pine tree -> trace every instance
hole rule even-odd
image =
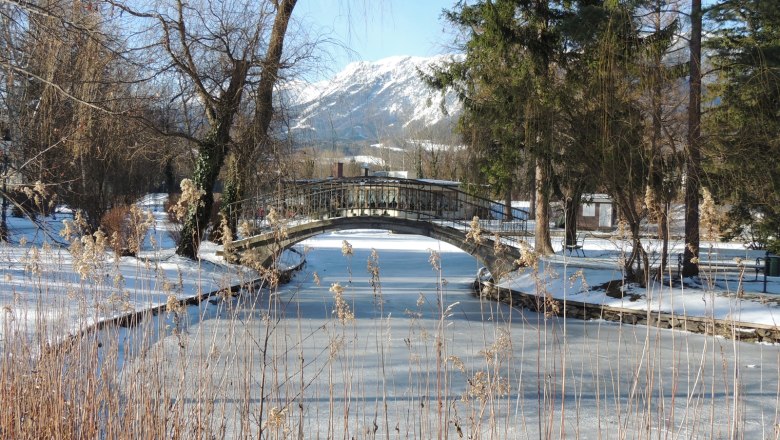
[[[702,9],[701,0],[692,0],[691,5],[690,69],[688,120],[688,147],[686,161],[685,214],[685,239],[686,247],[684,253],[683,276],[691,276],[698,275],[698,265],[693,261],[699,257],[700,233],[699,212],[701,168],[701,49],[702,27]]]
[[[705,166],[715,194],[721,202],[730,204],[726,234],[727,238],[743,235],[752,246],[767,246],[776,253],[780,251],[780,3],[757,0],[746,0],[738,2],[724,2],[715,6],[710,12],[711,20],[720,27],[706,45],[714,54],[712,61],[718,72],[718,81],[712,88],[712,101],[718,105],[707,115],[708,141],[705,153]]]
[[[535,250],[542,255],[552,253],[549,226],[549,203],[554,177],[553,162],[556,156],[556,135],[559,131],[560,98],[556,95],[562,78],[561,71],[565,67],[574,49],[564,32],[576,19],[577,4],[585,5],[592,2],[580,2],[537,0],[483,0],[471,4],[459,3],[455,10],[445,12],[446,20],[468,33],[468,39],[465,43],[465,59],[451,64],[447,69],[440,69],[427,80],[436,88],[455,88],[466,107],[460,128],[473,147],[480,148],[483,160],[482,167],[495,187],[503,193],[510,193],[523,159],[533,161],[535,177],[536,223]]]

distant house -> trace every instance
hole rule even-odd
[[[513,220],[529,220],[529,203],[522,201],[512,201],[511,203]],[[505,214],[505,206],[503,202],[500,201],[491,203],[491,213],[493,219],[504,220]]]
[[[413,177],[409,171],[389,171],[379,170],[381,171],[376,171],[372,173],[373,176],[382,177],[395,178],[408,179]]]
[[[589,195],[584,195],[580,204],[577,222],[578,228],[584,230],[609,230],[615,228],[617,224],[617,212],[614,208],[612,199],[607,195],[603,194],[593,194]]]

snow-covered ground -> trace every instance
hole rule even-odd
[[[200,250],[200,261],[194,261],[174,255],[175,246],[170,233],[172,227],[163,208],[167,195],[155,194],[146,197],[138,203],[144,210],[152,212],[155,218],[155,226],[149,233],[138,257],[116,257],[110,249],[95,253],[83,259],[69,251],[69,244],[60,234],[64,220],[73,220],[69,212],[60,212],[53,217],[41,218],[35,223],[23,218],[8,217],[11,240],[0,245],[0,347],[2,349],[3,331],[11,327],[32,334],[43,322],[47,327],[47,337],[51,339],[84,327],[103,319],[164,304],[171,298],[181,299],[210,292],[255,279],[257,275],[247,268],[228,264],[216,256],[217,246],[205,241]]]
[[[68,245],[60,235],[62,220],[72,218],[67,212],[33,223],[25,219],[9,217],[12,241],[0,245],[0,302],[4,318],[13,318],[18,326],[31,328],[39,314],[49,317],[65,330],[119,314],[163,304],[172,296],[181,299],[224,288],[257,278],[257,274],[243,267],[227,264],[216,255],[218,246],[205,241],[200,250],[200,261],[193,261],[175,256],[170,223],[164,210],[165,194],[152,194],[141,200],[138,205],[154,214],[157,223],[149,235],[138,258],[127,257],[115,258],[110,250],[91,264],[85,277],[79,274]],[[555,298],[643,310],[655,310],[690,316],[711,317],[776,326],[779,320],[780,277],[768,277],[767,294],[762,294],[764,277],[748,268],[742,278],[733,272],[704,273],[698,281],[688,280],[684,284],[655,283],[646,289],[631,287],[624,298],[613,298],[594,288],[609,281],[622,279],[621,260],[629,250],[625,242],[609,238],[589,237],[584,244],[585,257],[571,256],[560,251],[560,239],[552,239],[559,252],[541,262],[539,272],[544,279],[547,292]],[[379,234],[356,234],[362,245],[397,251],[419,252],[426,241],[413,237]],[[732,260],[738,258],[751,262],[764,255],[764,251],[751,251],[738,244],[720,243],[704,243],[703,248],[710,259]],[[500,286],[534,294],[538,275],[527,268],[505,277]],[[326,234],[306,245],[317,247],[341,246],[340,235]],[[649,240],[645,244],[655,265],[660,243]],[[682,252],[683,244],[672,242],[672,255]],[[457,251],[455,247],[438,242],[440,248]],[[478,268],[468,268],[466,272],[476,274]]]
[[[682,316],[708,317],[774,326],[780,323],[780,277],[767,277],[765,294],[763,273],[757,274],[752,267],[746,267],[742,274],[738,268],[701,269],[700,278],[680,280],[675,278],[677,271],[677,255],[683,252],[684,247],[681,242],[671,244],[671,261],[673,276],[667,275],[663,283],[654,280],[648,288],[639,288],[636,283],[628,285],[623,298],[608,297],[603,289],[593,289],[608,282],[623,279],[621,260],[630,253],[630,247],[613,239],[588,237],[584,243],[585,258],[561,252],[560,243],[556,243],[558,251],[555,255],[544,258],[540,265],[538,275],[529,269],[520,270],[504,278],[499,286],[527,293],[534,293],[536,289],[536,276],[544,277],[546,291],[555,298],[605,305],[630,309],[667,312]],[[757,257],[765,257],[765,251],[746,250],[741,244],[727,243],[704,243],[701,259],[734,262],[741,260],[748,264],[753,264]],[[659,263],[657,254],[660,244],[655,240],[646,240],[644,244],[649,250],[651,265],[656,268]]]
[[[190,306],[181,325],[168,321],[158,325],[154,338],[135,338],[151,344],[133,352],[123,343],[121,385],[142,383],[165,384],[173,405],[189,417],[209,416],[197,426],[211,426],[225,438],[256,433],[261,425],[282,435],[315,438],[386,436],[432,438],[441,433],[488,438],[689,438],[776,437],[780,346],[734,342],[718,337],[599,321],[583,321],[548,317],[484,300],[472,294],[471,285],[480,267],[474,258],[455,247],[429,238],[376,231],[341,231],[321,235],[297,245],[308,261],[289,283],[272,292],[262,290]],[[108,251],[82,278],[67,247],[54,244],[60,218],[47,220],[48,240],[40,228],[13,218],[14,242],[2,246],[1,329],[39,330],[45,321],[49,338],[113,315],[244,282],[257,276],[246,269],[226,264],[215,256],[216,247],[206,242],[198,262],[175,257],[161,196],[149,196],[141,204],[154,212],[158,225],[140,258],[114,258]],[[620,241],[587,239],[584,258],[558,254],[543,261],[540,271],[546,290],[555,297],[636,308],[671,310],[691,316],[715,316],[762,323],[774,323],[779,278],[770,278],[770,295],[736,299],[735,276],[720,276],[706,288],[652,286],[645,290],[633,289],[638,300],[615,299],[589,287],[622,277],[619,261],[625,250]],[[505,284],[528,293],[535,285],[529,272],[518,272]],[[712,250],[723,256],[754,257],[750,251],[719,245]],[[102,331],[99,337],[115,339],[154,324],[150,320],[135,330]],[[745,291],[762,290],[759,282],[745,281]],[[217,406],[213,412],[202,412],[203,401]],[[352,254],[344,255],[346,241]]]

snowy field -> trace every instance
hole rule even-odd
[[[423,237],[391,234],[385,231],[341,231],[315,237],[298,245],[307,262],[288,285],[214,299],[165,314],[130,329],[104,329],[98,336],[100,350],[88,364],[113,377],[105,388],[89,386],[83,400],[104,398],[127,418],[147,421],[121,426],[128,438],[168,437],[180,427],[194,430],[186,436],[228,438],[256,437],[261,429],[265,437],[331,438],[430,438],[444,436],[478,438],[778,438],[780,346],[742,343],[716,337],[598,321],[567,320],[511,308],[473,296],[471,286],[479,267],[475,259],[450,245]],[[0,295],[2,341],[19,342],[8,333],[41,336],[50,341],[104,318],[249,281],[258,275],[215,258],[216,247],[206,242],[197,263],[175,257],[161,197],[151,195],[141,203],[156,216],[157,225],[140,258],[114,258],[109,250],[85,272],[58,237],[58,220],[46,219],[48,238],[41,228],[13,218],[13,241],[0,247],[3,274]],[[556,298],[769,324],[775,324],[779,279],[770,277],[769,296],[758,295],[763,285],[749,273],[743,279],[731,273],[702,277],[701,286],[633,288],[637,300],[611,298],[589,287],[620,278],[619,259],[625,251],[621,243],[606,239],[586,240],[586,258],[558,254],[544,261],[537,274],[521,270],[503,284],[530,293],[539,281]],[[711,248],[727,257],[754,258],[754,254],[734,246]],[[76,345],[86,349],[96,346],[90,338]],[[740,288],[749,294],[737,300]]]

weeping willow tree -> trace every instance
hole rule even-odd
[[[106,6],[75,1],[44,1],[36,4],[22,3],[9,4],[2,17],[4,31],[0,40],[0,75],[4,80],[3,104],[8,117],[9,166],[22,182],[40,182],[39,188],[45,188],[48,196],[56,195],[58,201],[82,212],[92,229],[97,229],[104,212],[115,204],[125,202],[151,190],[160,167],[156,157],[158,150],[147,149],[141,152],[148,134],[136,124],[130,123],[122,116],[145,111],[142,103],[133,93],[134,84],[139,80],[137,68],[121,55],[122,48],[120,33],[107,23],[111,14]],[[48,207],[37,206],[33,208],[23,201],[17,209],[45,211]]]
[[[640,37],[639,26],[634,9],[625,4],[603,8],[603,19],[597,23],[593,40],[585,47],[580,78],[581,98],[577,101],[581,110],[581,128],[577,136],[582,145],[582,158],[598,177],[599,187],[610,195],[619,212],[622,224],[630,238],[632,248],[624,261],[624,270],[628,278],[644,284],[647,280],[649,261],[641,240],[640,227],[647,211],[644,201],[644,192],[650,169],[649,149],[645,145],[646,114],[643,110],[641,88],[637,87],[643,68],[638,58],[650,39]]]
[[[685,140],[687,128],[681,111],[685,106],[686,97],[681,86],[689,72],[689,63],[682,57],[685,46],[681,44],[680,25],[681,14],[676,4],[660,0],[651,0],[638,9],[640,37],[636,59],[640,97],[638,102],[644,114],[645,133],[643,142],[648,170],[644,200],[647,211],[648,221],[656,223],[658,238],[661,242],[661,252],[655,276],[660,279],[669,268],[670,208],[678,194],[681,182]]]

